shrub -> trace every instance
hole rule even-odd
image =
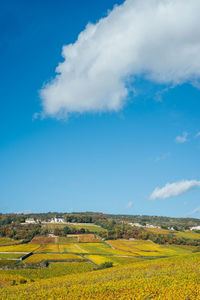
[[[108,262],[110,261],[106,262],[105,262],[101,264],[98,268],[99,269],[103,269],[113,267],[113,262]]]
[[[24,284],[28,282],[26,281],[28,280],[22,279],[20,280],[20,284]]]

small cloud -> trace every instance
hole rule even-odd
[[[132,201],[128,202],[128,204],[126,206],[127,210],[128,209],[132,208],[133,204],[133,202]]]
[[[32,117],[32,121],[33,121],[39,118],[40,117],[40,113],[36,113],[38,112],[34,113]]]
[[[156,187],[155,189],[150,196],[150,199],[153,200],[158,198],[163,199],[168,198],[173,196],[177,196],[186,192],[191,189],[196,187],[200,187],[200,181],[194,180],[183,180],[181,181],[172,183],[168,183],[163,187],[162,188]]]
[[[187,133],[189,132],[183,132],[182,136],[177,136],[175,140],[177,144],[178,143],[184,143],[188,141],[187,138],[189,134]]]
[[[195,135],[195,137],[200,137],[200,131],[196,133],[198,134]]]
[[[164,155],[158,156],[155,160],[155,162],[159,162],[159,161],[167,159],[171,154],[170,152],[166,153],[162,154]]]
[[[187,214],[186,216],[191,216],[196,214],[200,214],[200,207],[195,208],[193,211],[192,211]]]

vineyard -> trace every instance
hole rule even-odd
[[[139,300],[148,299],[160,299],[183,300],[188,299],[193,300],[200,299],[200,281],[199,276],[200,262],[200,258],[198,254],[194,255],[180,257],[175,260],[171,258],[152,261],[147,261],[135,262],[131,264],[98,271],[92,271],[84,273],[79,272],[79,277],[75,274],[67,275],[63,277],[56,277],[49,279],[45,279],[33,282],[27,281],[27,284],[21,285],[1,287],[1,299],[91,299],[135,299]],[[11,282],[11,279],[15,273],[10,271],[11,273],[4,275],[8,277],[7,281]],[[16,276],[16,281],[19,281],[18,276],[23,277],[27,276],[21,272]],[[0,273],[1,278],[5,273]]]
[[[83,234],[81,235],[67,235],[66,237],[44,236],[38,236],[33,238],[31,242],[25,244],[1,246],[0,250],[0,285],[1,299],[88,299],[175,299],[199,299],[200,295],[200,290],[199,286],[200,282],[200,254],[194,252],[197,248],[193,246],[181,245],[159,245],[147,240],[123,239],[103,241],[94,234]],[[113,267],[108,269],[102,270],[101,266],[107,263],[111,263]],[[183,291],[180,297],[181,288]]]

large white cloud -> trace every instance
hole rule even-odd
[[[130,80],[133,84],[134,76],[142,76],[155,82],[177,85],[186,82],[197,81],[200,76],[200,19],[199,15],[200,9],[200,0],[126,0],[122,5],[114,7],[107,17],[100,19],[97,24],[88,24],[85,30],[79,34],[77,41],[73,44],[63,46],[62,55],[65,60],[56,67],[57,76],[42,88],[40,94],[44,110],[44,114],[52,116],[74,112],[101,111],[118,111],[124,104],[131,88]]]
[[[150,197],[151,200],[153,200],[157,198],[161,198],[163,199],[182,194],[193,188],[198,187],[200,187],[200,181],[194,180],[182,180],[182,181],[172,183],[168,183],[163,187],[161,188],[157,187],[152,193]]]

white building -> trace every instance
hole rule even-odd
[[[56,217],[51,219],[51,223],[64,223],[64,221],[62,217]]]
[[[200,226],[193,226],[195,227],[190,227],[190,230],[200,230]]]
[[[129,223],[129,225],[139,227],[144,227],[144,226],[138,223]]]
[[[25,221],[25,223],[32,224],[36,224],[36,221],[32,218],[27,218]]]
[[[156,228],[160,229],[161,227],[150,224],[146,224],[146,228]]]

